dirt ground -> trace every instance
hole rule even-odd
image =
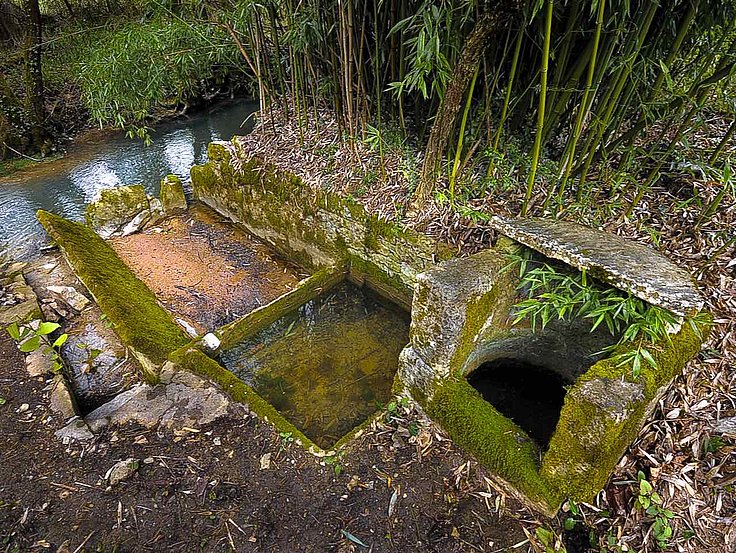
[[[183,215],[165,220],[159,227],[124,237],[112,239],[111,244],[121,258],[151,289],[165,306],[177,316],[184,319],[201,333],[207,332],[245,315],[254,309],[271,301],[293,288],[304,275],[300,275],[294,267],[274,256],[271,250],[202,204],[195,204]]]
[[[63,553],[165,551],[261,551],[284,552],[331,551],[431,551],[435,552],[504,551],[516,544],[523,544],[515,551],[527,551],[521,520],[534,518],[491,488],[481,468],[467,459],[435,428],[408,408],[399,408],[395,417],[377,422],[373,430],[357,440],[341,458],[322,463],[254,417],[223,419],[207,427],[171,432],[129,426],[108,429],[86,446],[65,446],[53,433],[64,423],[49,412],[42,379],[26,378],[22,357],[4,332],[0,337],[0,436],[0,552],[47,551]],[[139,469],[126,480],[110,488],[103,477],[118,460],[139,459]],[[419,425],[419,436],[412,437],[407,428],[412,423]],[[270,467],[263,470],[261,460],[270,452]]]

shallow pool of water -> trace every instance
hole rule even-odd
[[[128,139],[121,133],[109,133],[94,135],[73,146],[66,158],[38,165],[30,170],[14,174],[0,182],[0,252],[7,251],[18,257],[29,258],[45,240],[45,235],[35,218],[36,209],[44,209],[74,220],[82,220],[86,204],[94,200],[100,189],[132,184],[144,184],[149,193],[158,194],[160,180],[167,174],[173,173],[188,181],[191,166],[205,162],[207,146],[212,140],[226,140],[237,134],[247,134],[252,127],[252,118],[248,118],[258,107],[257,103],[243,100],[218,106],[206,112],[164,123],[156,127],[152,133],[153,145],[145,146],[141,141]]]
[[[393,379],[397,369],[399,353],[408,341],[409,318],[407,313],[368,289],[344,281],[240,344],[222,353],[220,360],[225,367],[251,386],[320,447],[329,448],[339,439],[368,418],[390,399]]]

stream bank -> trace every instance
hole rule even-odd
[[[0,180],[0,252],[6,251],[17,258],[29,259],[45,240],[44,235],[35,218],[37,209],[45,209],[78,221],[83,219],[85,206],[104,188],[140,183],[145,184],[148,193],[157,195],[160,181],[166,174],[175,174],[187,182],[191,166],[206,161],[206,146],[213,140],[229,139],[233,134],[246,134],[252,127],[252,115],[259,105],[251,101],[241,100],[214,106],[209,110],[192,116],[164,122],[154,129],[152,146],[146,146],[142,141],[129,139],[122,132],[96,131],[77,141],[66,156],[58,160],[39,164]]]

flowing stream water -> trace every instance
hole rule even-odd
[[[100,189],[132,184],[143,184],[150,194],[158,195],[160,180],[172,172],[188,182],[190,167],[206,161],[207,145],[214,140],[226,140],[237,134],[247,134],[254,124],[249,116],[259,108],[257,102],[239,101],[217,106],[209,111],[189,117],[166,122],[156,127],[152,133],[153,143],[147,147],[142,141],[127,139],[122,132],[93,134],[79,141],[63,159],[42,164],[0,180],[0,252],[6,251],[18,258],[30,258],[46,240],[43,230],[34,218],[37,209],[44,209],[74,220],[83,220],[86,203],[94,201]]]

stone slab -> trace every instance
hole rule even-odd
[[[585,269],[593,276],[652,304],[666,309],[680,316],[694,315],[703,308],[703,300],[696,288],[692,276],[663,255],[647,246],[595,229],[570,222],[549,220],[538,218],[509,219],[496,216],[491,219],[492,226],[501,233],[551,258],[560,260],[581,270]]]

